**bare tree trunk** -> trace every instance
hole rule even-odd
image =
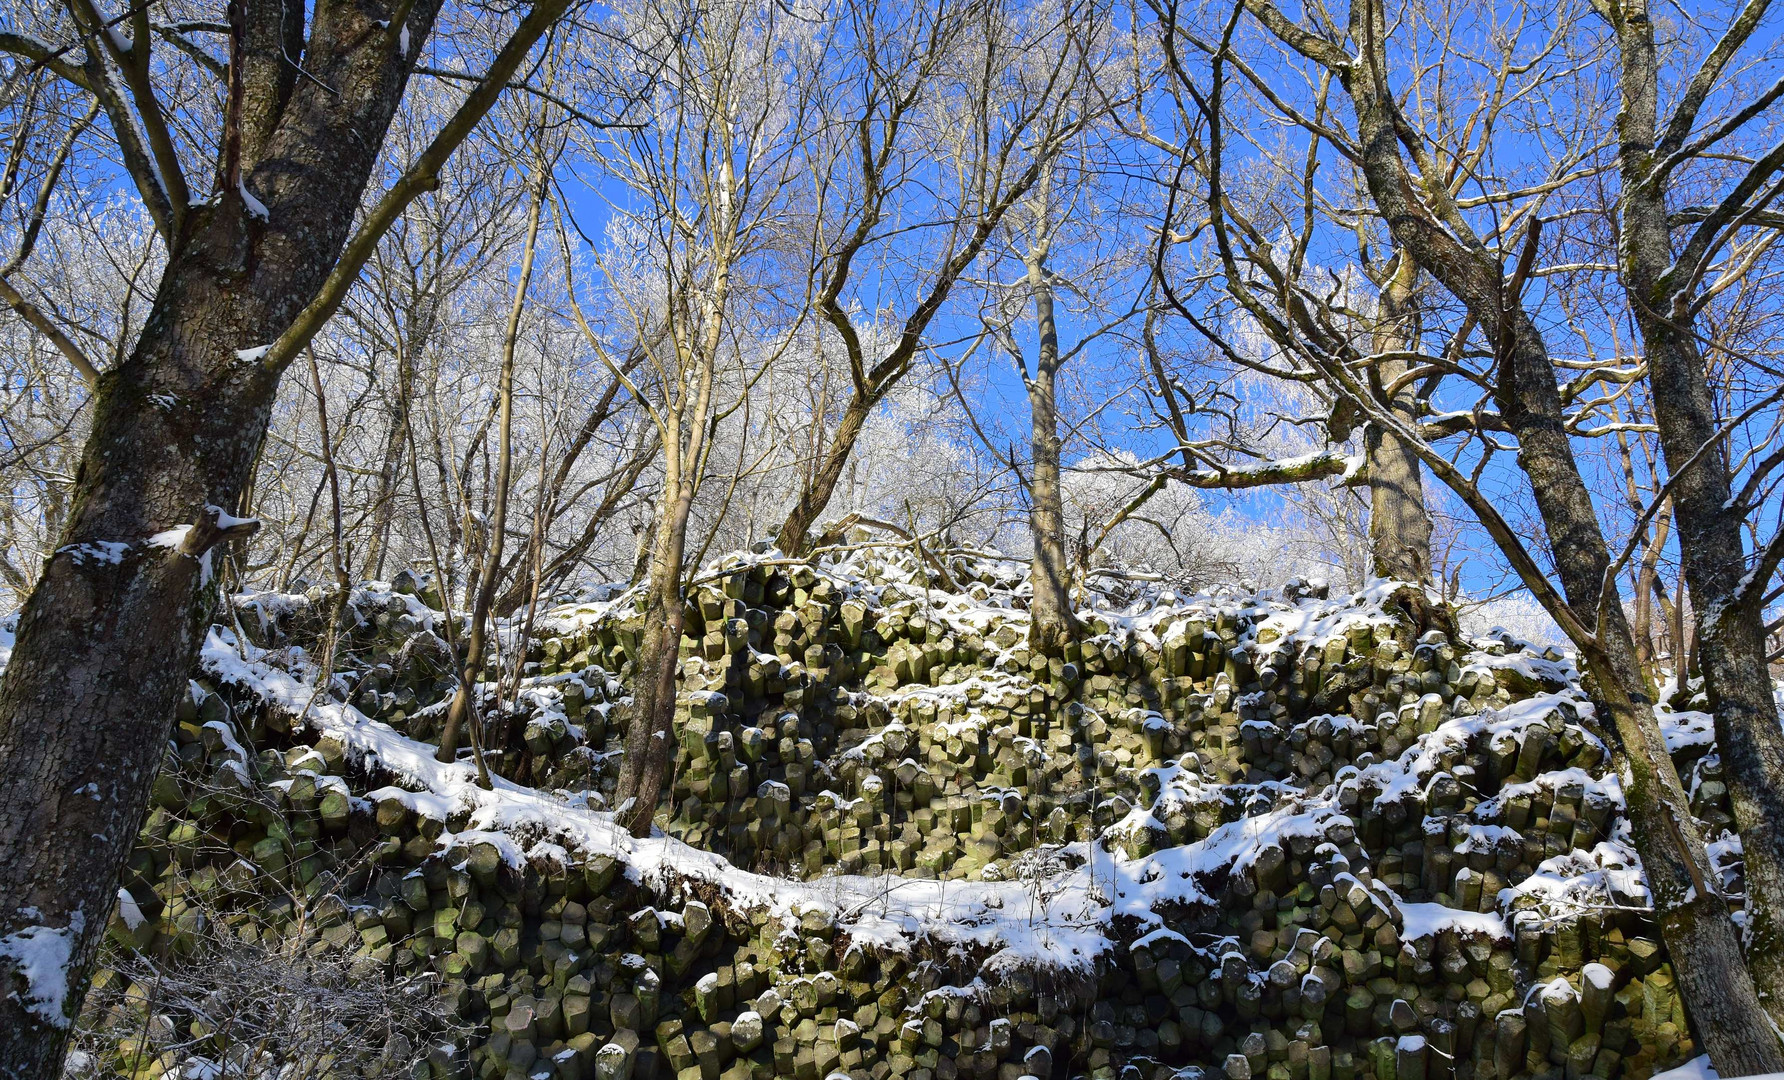
[[[1632,595],[1632,625],[1638,660],[1642,665],[1651,691],[1656,689],[1660,681],[1654,622],[1654,597],[1659,590],[1658,565],[1671,530],[1672,506],[1670,497],[1662,497],[1650,529],[1644,528],[1636,540]],[[1628,502],[1632,513],[1639,519],[1645,510],[1641,485],[1637,477],[1634,452],[1628,432],[1619,431],[1616,436]],[[1651,454],[1647,458],[1651,469]]]
[[[1363,52],[1360,57],[1289,20],[1270,0],[1243,0],[1245,7],[1279,39],[1332,72],[1353,103],[1361,166],[1371,198],[1399,247],[1467,307],[1495,348],[1499,378],[1492,392],[1506,426],[1517,439],[1519,463],[1530,482],[1569,610],[1590,631],[1578,645],[1610,715],[1627,778],[1625,792],[1635,839],[1654,899],[1655,916],[1675,965],[1679,989],[1716,1068],[1725,1077],[1784,1070],[1784,1050],[1759,1000],[1724,900],[1706,875],[1707,858],[1647,696],[1614,581],[1605,579],[1610,557],[1593,502],[1572,453],[1552,363],[1541,334],[1519,297],[1538,238],[1533,223],[1518,270],[1507,283],[1499,257],[1482,244],[1444,186],[1415,178],[1401,155],[1402,135],[1411,129],[1388,87],[1388,19],[1379,0],[1352,0],[1347,33]]]
[[[1620,46],[1621,227],[1619,269],[1644,346],[1659,437],[1669,472],[1682,564],[1697,619],[1697,657],[1703,673],[1744,859],[1749,924],[1747,955],[1758,993],[1775,1020],[1784,1021],[1784,739],[1767,666],[1763,614],[1757,601],[1764,583],[1745,601],[1740,594],[1748,571],[1742,526],[1745,509],[1732,501],[1729,463],[1695,335],[1692,295],[1677,283],[1680,273],[1667,214],[1667,181],[1661,160],[1676,152],[1691,124],[1683,111],[1661,136],[1655,32],[1640,3],[1610,18]]]
[[[538,146],[534,160],[527,228],[523,244],[520,271],[504,334],[499,388],[498,453],[491,515],[471,615],[467,644],[459,679],[441,735],[436,757],[440,762],[455,762],[460,729],[469,721],[475,742],[479,784],[485,787],[491,786],[480,740],[481,724],[475,697],[486,645],[486,624],[490,621],[492,603],[500,581],[512,471],[512,431],[515,369],[518,339],[534,266],[540,223],[548,185],[548,161],[542,145]],[[543,124],[537,138],[543,142]]]
[[[1034,298],[1038,351],[1035,374],[1025,380],[1031,412],[1031,452],[1030,509],[1033,550],[1031,560],[1030,645],[1042,653],[1056,655],[1079,633],[1070,595],[1071,578],[1065,548],[1056,388],[1060,358],[1053,289],[1045,264],[1046,250],[1044,241],[1032,252],[1027,262],[1028,284]]]
[[[45,1080],[58,1074],[70,1021],[116,896],[117,873],[136,840],[173,713],[198,651],[213,598],[206,594],[212,549],[236,529],[216,508],[236,506],[269,419],[281,372],[345,289],[324,289],[342,257],[362,194],[411,67],[396,38],[425,42],[439,8],[428,0],[404,9],[405,23],[381,33],[362,9],[330,3],[315,4],[302,83],[287,64],[233,73],[220,198],[192,203],[171,153],[156,168],[133,168],[151,214],[168,238],[168,261],[143,330],[129,356],[100,379],[67,529],[23,611],[15,649],[0,686],[0,885],[0,939],[58,949],[69,961],[30,984],[12,956],[0,960],[0,1074],[15,1080]],[[488,90],[474,94],[457,120],[469,122],[417,166],[434,169],[486,108],[519,60],[505,51]],[[261,19],[249,27],[245,55],[279,49],[279,24],[301,36],[303,19],[287,8],[268,34]],[[541,3],[522,24],[520,56],[563,8]],[[359,235],[370,244],[406,201],[400,193],[389,196]],[[262,362],[263,345],[284,343],[278,362]],[[89,64],[101,64],[94,38],[88,37]],[[137,111],[154,113],[145,89]],[[145,61],[150,42],[135,42]]]
[[[322,659],[317,675],[314,692],[305,708],[306,715],[317,697],[330,692],[335,670],[337,649],[347,610],[351,603],[352,581],[349,569],[350,554],[343,536],[343,517],[339,478],[330,435],[326,395],[319,365],[313,349],[305,349],[316,399],[318,441],[324,468],[324,481],[329,491],[331,503],[330,527],[330,558],[335,591],[328,613]]]
[[[802,555],[810,546],[810,533],[831,500],[867,420],[880,400],[880,394],[857,388],[846,404],[838,425],[817,468],[802,485],[798,496],[776,538],[776,546],[789,555]]]
[[[1373,575],[1422,585],[1429,582],[1431,571],[1431,520],[1425,504],[1419,460],[1415,451],[1399,436],[1376,425],[1366,427],[1364,437],[1371,500],[1370,529]],[[1380,292],[1378,316],[1380,323],[1373,340],[1376,355],[1407,351],[1413,336],[1415,262],[1402,255]],[[1418,420],[1415,390],[1409,384],[1391,395],[1387,403],[1396,416],[1415,430]],[[1388,359],[1377,364],[1377,376],[1385,386],[1404,376],[1408,366],[1404,359]]]
[[[380,465],[377,485],[373,498],[373,519],[365,565],[368,577],[382,579],[389,545],[389,536],[395,511],[396,493],[401,480],[404,448],[416,364],[415,357],[430,336],[433,319],[433,302],[431,296],[426,299],[427,311],[422,327],[411,326],[411,332],[401,344],[391,405],[392,417]]]
[[[615,797],[616,821],[636,836],[646,836],[666,782],[673,749],[677,666],[684,615],[681,587],[687,528],[694,491],[693,485],[677,484],[675,490],[665,492],[662,517],[651,531],[655,539],[651,549],[648,590],[634,683],[634,698]]]
[[[1502,347],[1508,356],[1497,397],[1506,424],[1518,440],[1520,461],[1529,478],[1569,607],[1596,632],[1594,646],[1583,651],[1587,669],[1610,716],[1617,739],[1615,749],[1629,771],[1625,791],[1635,841],[1653,893],[1656,919],[1673,958],[1682,994],[1718,1070],[1730,1076],[1784,1070],[1784,1052],[1761,1004],[1724,900],[1711,875],[1703,844],[1657,723],[1614,579],[1607,579],[1610,558],[1591,498],[1576,465],[1562,420],[1555,375],[1537,330],[1520,306],[1508,312],[1496,332],[1513,338]]]
[[[1774,1017],[1784,1022],[1784,739],[1767,669],[1762,613],[1755,604],[1743,603],[1738,595],[1747,571],[1741,507],[1732,505],[1730,473],[1697,347],[1689,331],[1656,314],[1645,297],[1632,289],[1637,324],[1643,332],[1660,442],[1669,467],[1683,572],[1696,618],[1696,662],[1703,675],[1737,828],[1742,840],[1749,917],[1748,958],[1762,999]],[[1687,678],[1686,652],[1674,647],[1680,685]],[[1631,227],[1625,250],[1643,247],[1641,232]],[[1639,254],[1625,264],[1643,261]]]

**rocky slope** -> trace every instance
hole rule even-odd
[[[628,597],[603,594],[511,628],[483,686],[494,791],[477,788],[471,764],[432,760],[448,688],[443,621],[418,577],[358,589],[344,615],[332,693],[315,690],[330,596],[242,594],[212,633],[176,727],[83,1023],[86,1071],[195,1076],[229,1061],[273,1069],[297,1051],[219,1022],[218,997],[158,993],[159,969],[217,955],[217,940],[345,965],[356,985],[391,988],[370,1050],[353,1057],[344,1024],[336,1059],[313,1072],[621,1080],[1129,1078],[1223,1074],[1233,1080],[1511,1080],[1523,1076],[1640,1080],[1695,1053],[1627,837],[1618,784],[1575,671],[1561,655],[1504,638],[1463,643],[1409,622],[1388,586],[1341,598],[1310,588],[1265,595],[1180,596],[1137,582],[1094,598],[1082,644],[1055,658],[1027,650],[1021,567],[977,556],[930,568],[887,556],[812,565],[756,554],[727,558],[696,583],[682,646],[676,777],[655,837],[637,841],[611,828],[606,805],[639,628]],[[1668,716],[1675,753],[1711,835],[1729,819],[1704,716]],[[1722,843],[1726,882],[1738,893],[1738,844]]]

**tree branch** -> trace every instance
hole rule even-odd
[[[530,10],[492,62],[482,82],[476,86],[417,159],[368,212],[314,299],[301,311],[288,329],[271,345],[260,362],[267,371],[281,372],[314,336],[339,307],[385,235],[415,197],[438,186],[440,170],[495,103],[513,75],[539,38],[551,27],[567,8],[571,0],[542,0]]]

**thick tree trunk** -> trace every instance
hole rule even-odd
[[[1630,777],[1625,790],[1634,836],[1654,898],[1656,917],[1673,960],[1682,996],[1719,1071],[1728,1077],[1784,1070],[1784,1053],[1760,1003],[1725,902],[1707,871],[1709,863],[1676,772],[1665,749],[1614,581],[1606,582],[1609,554],[1592,501],[1577,466],[1563,421],[1554,371],[1535,325],[1519,307],[1498,321],[1506,361],[1496,396],[1503,417],[1519,444],[1519,460],[1529,479],[1568,604],[1587,626],[1596,626],[1597,648],[1587,655],[1587,669],[1608,709]]]
[[[1629,778],[1625,791],[1635,843],[1645,868],[1663,938],[1672,956],[1683,999],[1718,1070],[1729,1077],[1784,1070],[1784,1053],[1761,1005],[1725,902],[1708,870],[1709,861],[1656,720],[1614,580],[1605,581],[1610,558],[1593,503],[1575,461],[1563,421],[1554,370],[1535,324],[1519,307],[1484,325],[1496,327],[1505,361],[1496,398],[1506,424],[1519,442],[1519,461],[1528,476],[1568,604],[1586,626],[1596,626],[1597,647],[1586,654],[1586,668],[1609,712]]]
[[[1370,424],[1363,433],[1371,499],[1370,531],[1373,575],[1423,585],[1428,583],[1431,572],[1431,520],[1425,504],[1419,460],[1415,451],[1401,437]],[[1416,263],[1403,256],[1379,295],[1378,325],[1373,344],[1377,355],[1405,351],[1411,341]],[[1409,385],[1392,394],[1388,404],[1398,418],[1416,430],[1418,420],[1415,390]],[[1405,359],[1393,358],[1379,362],[1375,374],[1385,387],[1401,377],[1408,370]]]
[[[1038,349],[1036,369],[1026,388],[1031,411],[1031,453],[1030,512],[1033,549],[1031,559],[1030,645],[1045,655],[1057,655],[1079,632],[1070,597],[1071,578],[1065,548],[1056,390],[1056,377],[1060,363],[1053,290],[1042,261],[1031,259],[1028,268],[1029,284],[1034,296]]]
[[[1498,332],[1512,336],[1497,398],[1503,416],[1519,444],[1519,460],[1529,478],[1568,604],[1587,626],[1596,626],[1596,647],[1585,652],[1586,669],[1610,715],[1620,757],[1628,771],[1625,796],[1662,935],[1673,958],[1682,997],[1719,1072],[1731,1077],[1784,1070],[1784,1052],[1759,1000],[1734,927],[1716,883],[1679,779],[1665,748],[1614,580],[1606,582],[1609,554],[1592,501],[1575,462],[1562,419],[1554,371],[1534,323],[1519,309],[1509,312]]]
[[[616,821],[635,836],[649,836],[655,810],[665,787],[673,757],[677,675],[684,610],[681,581],[693,490],[666,494],[661,518],[655,527],[637,667],[633,680],[634,697],[615,798]]]
[[[12,658],[0,689],[0,870],[0,941],[58,936],[67,946],[66,986],[27,985],[12,959],[0,957],[0,1077],[56,1076],[69,1020],[84,990],[84,976],[116,899],[117,873],[135,842],[178,699],[197,654],[212,599],[202,592],[211,562],[194,527],[183,545],[172,531],[200,520],[206,506],[235,507],[268,422],[279,374],[236,355],[277,338],[318,290],[341,250],[351,218],[381,136],[318,145],[307,132],[275,143],[248,182],[268,208],[268,220],[255,218],[235,193],[190,211],[184,235],[172,253],[144,330],[129,358],[101,379],[67,530],[24,609]],[[365,130],[380,136],[403,87],[399,73],[371,92],[383,117],[369,117]],[[319,73],[331,83],[364,77],[344,63]]]
[[[289,347],[269,364],[265,346],[287,336],[300,348],[340,295],[323,289],[340,261],[366,185],[414,60],[403,42],[425,43],[439,9],[436,0],[390,9],[377,5],[315,3],[299,82],[286,47],[281,62],[245,63],[228,111],[242,126],[224,134],[223,191],[169,216],[166,186],[138,179],[157,219],[178,221],[153,306],[131,355],[100,380],[67,529],[23,612],[12,659],[0,683],[0,947],[0,1075],[10,1080],[46,1080],[59,1074],[68,1028],[85,989],[86,973],[117,898],[117,875],[135,842],[178,697],[184,692],[210,608],[206,592],[211,549],[232,528],[216,508],[236,507],[264,434]],[[489,75],[363,232],[368,245],[479,119],[521,59],[562,11],[562,0],[540,0],[498,56]],[[283,26],[289,42],[302,37],[304,19],[289,6],[250,4],[249,37]],[[58,961],[26,973],[18,958],[28,952]],[[249,41],[248,60],[268,58]],[[353,271],[367,249],[355,247]]]
[[[1771,691],[1761,614],[1756,605],[1737,604],[1737,594],[1747,570],[1741,508],[1731,505],[1731,479],[1701,361],[1688,324],[1658,317],[1636,284],[1630,283],[1638,327],[1642,330],[1660,441],[1673,481],[1672,499],[1684,573],[1697,619],[1697,662],[1703,674],[1736,823],[1742,842],[1749,912],[1748,959],[1760,996],[1775,1019],[1784,1022],[1784,732]],[[1635,233],[1625,247],[1639,247],[1643,238]]]
[[[1748,902],[1747,957],[1760,998],[1776,1022],[1784,1022],[1784,737],[1767,668],[1763,616],[1757,604],[1741,604],[1738,594],[1748,569],[1742,507],[1732,505],[1730,467],[1696,337],[1690,294],[1679,292],[1664,180],[1650,180],[1657,168],[1658,102],[1658,66],[1652,26],[1644,13],[1618,22],[1622,83],[1618,125],[1621,138],[1621,276],[1644,346],[1659,437],[1671,477],[1673,507],[1683,571],[1697,618],[1697,657],[1705,682],[1743,854]],[[1687,676],[1675,645],[1675,666],[1681,686]]]
[[[198,519],[205,505],[233,506],[270,413],[274,380],[251,365],[234,365],[234,373],[208,370],[218,358],[265,336],[232,326],[205,273],[182,260],[164,280],[157,310],[131,358],[102,378],[79,482],[81,494],[63,544],[48,562],[20,620],[15,651],[0,687],[0,885],[0,942],[58,941],[70,962],[49,978],[29,984],[5,949],[0,952],[0,1077],[45,1078],[57,1075],[68,1024],[84,991],[84,975],[116,900],[117,874],[134,844],[162,758],[177,696],[184,692],[211,604],[202,590],[212,554],[159,538]],[[152,398],[174,399],[173,408],[159,407]]]

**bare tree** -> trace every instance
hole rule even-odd
[[[200,642],[213,550],[253,526],[230,515],[247,483],[281,375],[335,310],[393,220],[436,176],[568,6],[568,0],[543,0],[503,25],[480,81],[374,205],[354,218],[418,53],[446,11],[427,0],[376,12],[349,5],[242,4],[232,7],[227,65],[154,50],[148,7],[108,14],[88,0],[72,0],[61,22],[6,33],[0,47],[44,68],[98,100],[123,164],[169,254],[154,305],[127,358],[101,373],[69,522],[22,614],[16,649],[0,683],[0,770],[10,777],[0,800],[0,939],[57,942],[68,963],[34,978],[61,981],[71,993],[29,984],[10,949],[0,971],[13,990],[0,1000],[0,1059],[11,1078],[54,1076],[68,1031],[64,1002],[75,1003],[160,760],[163,734]],[[221,73],[225,105],[221,119],[201,108],[176,127],[168,94],[188,75],[212,86]],[[194,175],[217,178],[210,198],[194,197]],[[174,131],[203,132],[207,143],[183,148]]]
[[[1034,233],[1025,256],[1026,283],[1033,299],[1037,347],[1033,372],[1022,362],[1022,376],[1031,411],[1031,476],[1029,482],[1033,544],[1031,571],[1030,643],[1045,653],[1056,654],[1079,632],[1070,596],[1070,581],[1065,542],[1060,470],[1060,443],[1057,401],[1057,380],[1062,359],[1055,313],[1055,291],[1048,264],[1059,209],[1052,205],[1051,175],[1044,175],[1035,198]]]
[[[472,601],[469,631],[459,679],[438,744],[437,759],[443,762],[456,761],[460,728],[469,720],[479,783],[486,788],[491,784],[483,754],[476,688],[483,666],[488,621],[501,580],[513,470],[513,441],[516,355],[533,275],[538,238],[555,154],[548,145],[549,109],[544,106],[532,138],[532,158],[527,168],[528,214],[514,294],[500,342],[501,362],[497,394],[499,417],[497,428],[498,455],[492,500],[493,508],[483,550],[478,554],[479,572]]]
[[[772,293],[769,257],[785,239],[778,223],[804,166],[802,150],[806,125],[811,123],[812,51],[800,25],[776,5],[755,0],[730,0],[685,26],[679,7],[649,3],[625,12],[629,33],[659,44],[669,58],[665,78],[675,89],[654,101],[650,125],[599,146],[607,168],[635,201],[611,207],[620,224],[608,230],[615,243],[593,251],[610,317],[591,320],[571,284],[572,307],[588,346],[653,424],[663,487],[649,535],[642,629],[634,674],[634,699],[615,796],[618,819],[637,835],[647,835],[673,759],[677,660],[685,607],[683,598],[689,517],[708,474],[715,427],[741,407],[751,388],[793,339],[792,327],[775,325],[775,305],[760,303]],[[559,231],[567,265],[574,261],[567,232]],[[803,301],[791,309],[796,324]]]
[[[824,247],[813,271],[813,310],[843,339],[849,367],[849,396],[778,532],[776,543],[784,552],[802,552],[832,497],[868,418],[910,371],[956,284],[991,241],[1004,218],[1092,117],[1084,107],[1082,75],[1102,9],[1092,0],[1027,10],[990,0],[928,9],[885,8],[873,3],[851,7],[857,49],[843,75],[867,87],[857,99],[838,105],[855,146],[826,160],[818,211]],[[853,292],[882,290],[882,274],[863,274],[876,255],[926,267],[915,275],[902,268],[893,276],[910,280],[909,304],[888,347],[875,357],[866,350],[875,337],[850,314],[845,299]],[[879,312],[888,302],[882,294],[869,307]],[[924,140],[923,150],[938,159],[917,156],[916,140]],[[918,224],[899,221],[909,213]]]
[[[1729,86],[1731,70],[1772,7],[1768,0],[1749,0],[1699,54],[1680,56],[1691,72],[1668,113],[1661,108],[1662,54],[1646,0],[1594,0],[1593,8],[1612,30],[1617,55],[1619,179],[1614,208],[1619,232],[1615,263],[1641,338],[1658,434],[1670,476],[1666,485],[1697,622],[1699,655],[1742,847],[1749,904],[1749,961],[1761,999],[1775,1018],[1784,1022],[1784,738],[1767,663],[1763,601],[1784,554],[1784,528],[1752,551],[1744,527],[1777,460],[1759,462],[1738,492],[1724,422],[1707,377],[1697,316],[1713,298],[1739,281],[1778,240],[1784,219],[1771,211],[1784,173],[1784,140],[1754,122],[1784,95],[1784,79],[1749,98]],[[1745,152],[1745,164],[1726,176],[1711,174],[1707,204],[1682,214],[1670,208],[1705,189],[1705,159]],[[1722,115],[1705,114],[1720,103]]]
[[[1541,196],[1494,189],[1495,232],[1483,239],[1459,189],[1479,181],[1469,165],[1481,161],[1492,119],[1536,79],[1514,36],[1502,42],[1473,124],[1422,128],[1407,110],[1393,85],[1395,29],[1377,0],[1355,0],[1343,21],[1296,22],[1268,0],[1244,0],[1224,18],[1218,41],[1202,42],[1166,21],[1167,48],[1174,52],[1187,43],[1212,59],[1208,92],[1187,85],[1207,123],[1206,203],[1229,294],[1269,335],[1368,419],[1402,439],[1470,508],[1538,599],[1579,649],[1613,728],[1635,837],[1683,993],[1719,1069],[1732,1075],[1780,1068],[1784,1055],[1760,1003],[1723,901],[1707,883],[1707,859],[1656,721],[1616,583],[1623,559],[1614,559],[1571,444],[1573,435],[1548,345],[1525,297],[1541,231],[1535,208]],[[1288,105],[1259,77],[1252,83],[1314,137],[1309,145],[1330,144],[1362,174],[1370,202],[1399,252],[1431,276],[1466,312],[1458,343],[1479,332],[1491,367],[1470,379],[1489,395],[1497,413],[1464,418],[1476,432],[1492,426],[1510,436],[1544,530],[1554,581],[1472,476],[1392,410],[1393,382],[1371,389],[1368,373],[1379,357],[1358,350],[1340,309],[1285,270],[1269,248],[1230,222],[1224,160],[1224,78],[1231,68],[1246,77],[1254,70],[1233,54],[1235,33],[1244,15],[1313,70],[1320,92],[1307,112]],[[1459,370],[1453,354],[1424,355],[1400,380]],[[1347,101],[1354,133],[1323,105],[1325,87],[1335,85]],[[1578,172],[1580,157],[1564,154],[1550,165],[1549,183],[1564,184]],[[1481,142],[1456,148],[1442,142],[1454,132]]]

